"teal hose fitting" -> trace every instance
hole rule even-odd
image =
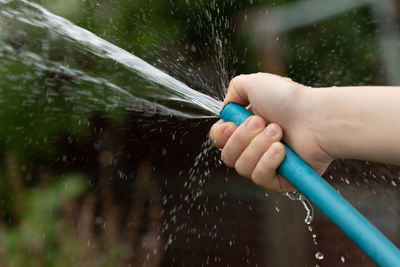
[[[278,173],[283,176],[301,193],[330,220],[336,225],[378,265],[387,267],[400,266],[400,250],[392,243],[358,211],[309,166],[290,148],[285,143],[286,155],[284,160],[278,169]],[[224,107],[220,113],[220,118],[227,122],[232,122],[238,125],[242,124],[252,114],[242,106],[235,103],[229,103]]]

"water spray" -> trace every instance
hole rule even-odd
[[[285,177],[288,181],[330,220],[336,225],[378,265],[390,267],[395,266],[400,266],[400,250],[390,241],[374,226],[318,174],[297,155],[291,148],[284,144],[286,152],[285,158],[278,169],[278,173]],[[235,103],[230,103],[225,106],[220,113],[220,118],[227,122],[232,122],[238,125],[242,124],[246,119],[252,115],[246,108]]]

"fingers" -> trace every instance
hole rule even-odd
[[[279,166],[284,159],[285,155],[285,150],[283,144],[279,142],[274,142],[269,148],[262,156],[251,175],[251,178],[255,184],[272,191],[279,192],[284,192],[293,189],[290,183],[280,175],[275,172]]]
[[[277,169],[284,159],[285,155],[285,150],[283,145],[280,141],[283,134],[282,128],[278,124],[272,123],[265,127],[265,122],[260,116],[251,116],[239,127],[230,122],[226,123],[221,120],[214,124],[210,132],[210,137],[215,143],[217,147],[223,148],[221,155],[223,162],[230,167],[235,167],[236,171],[242,176],[250,178],[258,185],[269,190],[279,192],[283,192],[294,189],[289,182],[276,172]]]
[[[248,146],[254,137],[260,133],[265,127],[265,121],[261,117],[257,116],[252,116],[246,120],[242,125],[238,127],[227,141],[221,154],[221,158],[225,164],[230,167],[234,167],[237,160],[242,153]]]
[[[226,122],[226,123],[221,120],[218,121],[218,122],[213,125],[210,131],[210,137],[211,139],[214,143],[216,147],[220,148],[224,147],[227,141],[232,134],[238,127],[237,125],[231,122]]]
[[[259,134],[253,138],[253,139],[240,156],[237,160],[235,164],[235,168],[238,173],[242,176],[250,178],[258,162],[264,154],[272,144],[281,140],[282,136],[282,130],[280,126],[276,124],[271,123]]]
[[[276,173],[277,169],[282,162],[285,156],[285,151],[284,146],[280,143],[283,133],[282,129],[278,124],[272,123],[265,127],[265,121],[260,117],[256,116],[252,116],[239,127],[232,123],[224,123],[222,120],[215,123],[210,132],[210,136],[217,146],[223,149],[221,155],[223,162],[230,167],[235,167],[236,171],[242,176],[252,179],[254,183],[268,190],[279,192],[283,192],[294,189],[289,182],[280,175]]]

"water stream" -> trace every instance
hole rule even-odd
[[[138,57],[82,28],[63,18],[51,13],[38,4],[23,0],[10,1],[6,0],[0,0],[0,35],[5,42],[0,47],[0,56],[3,63],[7,60],[21,61],[28,65],[32,65],[41,70],[57,71],[81,81],[104,86],[112,90],[118,95],[122,95],[122,102],[126,102],[126,97],[130,100],[124,107],[133,110],[147,112],[154,110],[163,110],[171,115],[187,117],[201,117],[217,115],[221,106],[221,101],[195,90],[161,70],[149,64]],[[63,62],[55,59],[51,53],[55,46],[61,46],[64,53],[71,53],[75,59],[79,54],[83,57],[97,56],[96,63],[100,62],[113,63],[110,72],[130,71],[132,77],[129,85],[129,78],[126,84],[120,85],[112,81],[94,76],[84,70],[74,69],[74,62]],[[89,94],[89,90],[84,91],[76,90],[77,94]],[[19,36],[21,40],[17,40],[11,36],[10,32]],[[18,46],[21,42],[24,48],[21,52]],[[190,112],[181,112],[188,108]],[[67,50],[73,48],[71,52]]]

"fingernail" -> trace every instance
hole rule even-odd
[[[261,126],[258,119],[256,117],[252,117],[247,121],[245,126],[250,130],[255,130],[259,128]]]
[[[279,151],[277,147],[273,145],[272,145],[268,151],[268,155],[271,157],[273,157],[277,155]]]
[[[271,124],[267,126],[264,131],[264,134],[270,137],[273,137],[277,135],[278,131],[277,127],[273,124]]]
[[[225,130],[224,128],[223,133],[226,137],[229,137],[232,133],[232,131],[230,127],[225,126]]]

